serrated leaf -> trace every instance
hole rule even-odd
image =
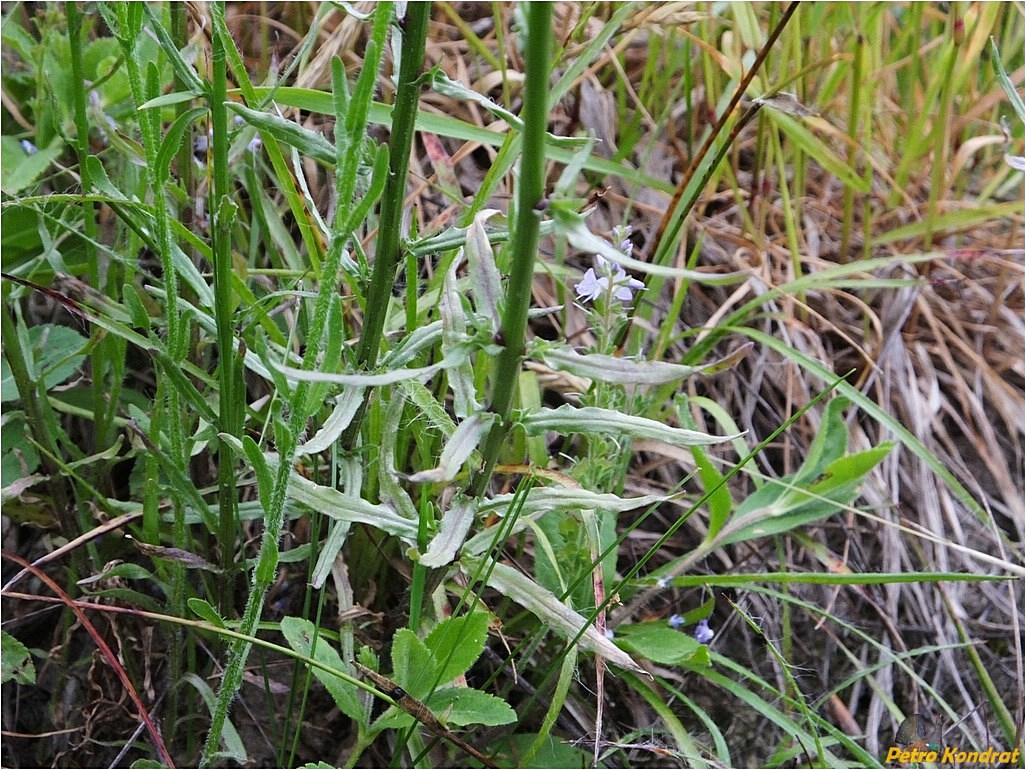
[[[421,700],[430,690],[437,678],[438,665],[425,643],[421,641],[410,628],[401,628],[394,634],[392,652],[393,678],[397,684],[405,688],[410,695]]]
[[[437,690],[424,703],[449,726],[464,726],[472,724],[494,726],[513,723],[517,718],[517,714],[507,702],[491,694],[470,687],[451,687]]]
[[[339,655],[326,638],[318,637],[315,650],[313,646],[315,631],[314,624],[304,618],[286,617],[280,622],[280,629],[292,649],[303,656],[313,659],[327,667],[340,672],[348,671],[348,667],[343,663]],[[362,725],[366,724],[368,716],[355,684],[320,668],[312,667],[311,672],[326,688],[332,696],[340,710],[347,716]]]
[[[483,652],[488,628],[488,614],[484,612],[475,612],[458,618],[447,618],[434,627],[423,642],[436,662],[436,677],[439,683],[444,685],[467,671]]]

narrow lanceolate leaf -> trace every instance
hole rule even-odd
[[[242,117],[245,121],[259,130],[290,146],[294,147],[302,154],[332,167],[336,160],[335,147],[321,134],[302,127],[293,122],[271,114],[251,109],[240,104],[227,101],[226,106],[233,110]]]
[[[498,331],[500,314],[499,304],[502,291],[500,274],[496,265],[492,248],[484,225],[487,220],[500,212],[494,209],[485,209],[476,215],[467,232],[467,240],[463,252],[468,262],[468,271],[476,310],[487,318],[491,319],[493,333]]]
[[[443,515],[438,534],[433,538],[426,552],[419,560],[422,565],[429,568],[439,568],[452,562],[455,558],[456,554],[464,542],[474,519],[475,507],[472,502],[461,498],[453,503]]]
[[[311,382],[326,382],[351,387],[370,387],[388,385],[411,379],[428,378],[441,369],[441,365],[404,369],[398,369],[377,374],[356,374],[334,373],[302,370],[293,367],[279,366],[279,370],[292,379]]]
[[[584,215],[565,206],[551,205],[548,210],[555,224],[556,232],[565,236],[571,245],[575,248],[588,253],[599,254],[604,258],[627,269],[658,276],[682,278],[707,285],[722,285],[740,283],[748,278],[744,272],[720,273],[711,273],[679,268],[673,268],[642,261],[626,255],[605,239],[591,232],[586,225]]]
[[[542,623],[562,632],[571,638],[576,637],[582,628],[586,628],[579,641],[581,647],[604,658],[613,665],[638,673],[646,672],[627,654],[594,628],[587,619],[558,600],[551,592],[518,571],[501,563],[485,566],[463,559],[468,574],[474,574],[479,568],[488,574],[487,584],[508,598],[518,603],[537,617]]]
[[[442,343],[442,352],[445,357],[466,338],[466,317],[464,313],[455,275],[456,259],[444,277],[442,293],[439,304],[443,330]],[[479,412],[480,407],[477,402],[473,368],[469,361],[462,365],[451,369],[448,375],[449,384],[453,394],[453,410],[458,418],[464,419]]]
[[[546,364],[556,370],[568,371],[576,375],[615,384],[659,385],[679,381],[694,375],[719,371],[732,365],[743,358],[753,345],[748,343],[724,358],[702,366],[689,366],[658,361],[635,360],[600,354],[580,354],[567,345],[542,349],[541,356]]]
[[[530,436],[552,430],[564,436],[575,433],[604,433],[659,440],[677,446],[708,445],[732,440],[744,434],[728,436],[715,436],[695,431],[672,427],[646,418],[628,415],[612,410],[595,407],[576,408],[567,404],[554,409],[541,409],[522,416],[519,421]]]
[[[495,417],[493,413],[483,412],[472,416],[461,423],[447,443],[440,458],[438,467],[411,475],[408,480],[415,483],[445,483],[455,478],[462,465],[472,454],[491,427]]]
[[[346,494],[330,487],[322,486],[310,481],[293,471],[290,477],[288,493],[290,499],[315,509],[335,520],[369,524],[386,532],[415,542],[417,535],[417,522],[400,517],[392,507],[382,504],[372,504],[358,497]],[[244,454],[242,442],[227,434],[220,434],[221,439],[227,443],[239,454]],[[272,474],[277,472],[279,457],[277,453],[264,453],[264,458]]]
[[[349,388],[337,397],[335,408],[320,430],[308,441],[297,449],[297,453],[311,455],[323,451],[332,445],[349,425],[363,401],[363,395],[365,388],[360,387]]]

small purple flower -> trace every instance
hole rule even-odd
[[[694,635],[697,641],[702,644],[706,644],[714,638],[715,632],[708,626],[708,619],[702,619],[697,625],[694,632]]]
[[[674,613],[668,620],[668,625],[674,629],[679,629],[686,622],[684,616]]]
[[[598,273],[593,267],[587,270],[581,282],[574,286],[579,299],[593,301],[605,295],[610,295],[614,298],[628,304],[633,298],[634,291],[645,288],[643,282],[628,276],[621,266],[610,262],[599,255],[595,256]]]
[[[579,299],[593,302],[601,297],[614,298],[625,304],[632,302],[634,292],[645,288],[642,282],[627,275],[623,267],[607,260],[600,255],[595,254],[596,268],[588,268],[581,282],[574,286]],[[615,241],[619,241],[619,250],[627,257],[632,256],[633,244],[629,237],[631,230],[630,226],[614,228],[612,235]]]

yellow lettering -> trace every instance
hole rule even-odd
[[[946,764],[955,762],[955,756],[956,748],[951,746],[945,746],[942,754],[941,762]]]
[[[898,760],[898,759],[902,752],[901,748],[893,745],[889,747],[885,760],[885,763],[889,763]]]

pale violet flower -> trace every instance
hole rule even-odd
[[[626,304],[632,301],[634,292],[644,288],[643,282],[628,276],[622,266],[611,262],[600,255],[595,254],[596,268],[588,268],[581,282],[575,285],[576,294],[580,300],[594,301],[602,297],[614,298]],[[632,255],[633,245],[629,238],[631,228],[627,226],[614,228],[613,233],[614,239],[621,241],[618,249],[628,257]]]
[[[675,630],[680,628],[686,621],[684,617],[679,614],[674,613],[668,620],[668,625]]]
[[[595,255],[597,271],[593,268],[588,268],[581,282],[576,284],[575,288],[578,298],[582,300],[593,301],[604,296],[610,296],[624,303],[631,303],[635,291],[645,288],[641,281],[628,276],[621,266],[610,262],[599,255]]]
[[[697,641],[701,644],[706,644],[714,638],[715,632],[708,626],[708,619],[702,619],[697,625],[694,632],[694,635]]]

